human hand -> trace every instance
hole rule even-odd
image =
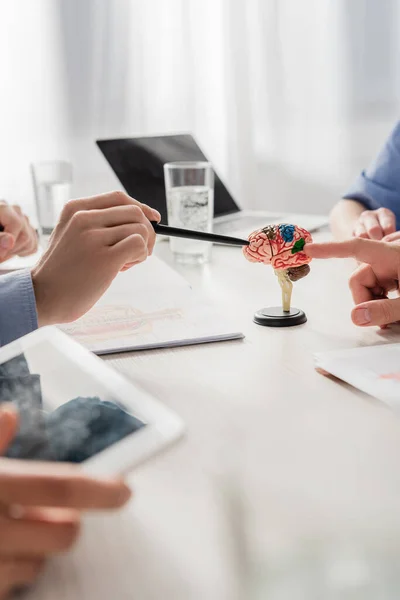
[[[362,212],[359,217],[354,226],[353,235],[356,237],[375,240],[381,240],[386,236],[392,234],[396,231],[396,216],[392,211],[386,208],[380,208],[376,210],[367,210]]]
[[[383,327],[400,320],[400,297],[388,299],[387,294],[391,291],[399,291],[400,269],[400,245],[396,244],[356,238],[348,241],[309,244],[304,247],[303,251],[312,258],[345,258],[352,257],[362,263],[350,277],[349,284],[354,301],[356,305],[351,314],[353,322],[360,326],[368,326],[375,325]]]
[[[400,243],[400,231],[397,231],[384,237],[382,241],[390,243]]]
[[[36,232],[30,223],[28,217],[23,214],[21,208],[15,205],[11,206],[4,201],[0,201],[0,263],[3,262],[16,255],[25,256],[32,254],[37,251],[38,245],[38,238]]]
[[[14,459],[0,458],[0,600],[5,600],[16,589],[32,584],[40,573],[46,559],[54,554],[69,550],[79,535],[81,512],[90,509],[111,509],[121,507],[130,498],[130,491],[122,481],[110,479],[92,479],[76,466],[57,463],[43,463]],[[12,408],[8,408],[0,407],[0,454],[4,452],[16,433],[18,422],[17,414]]]
[[[39,326],[75,321],[89,310],[108,288],[120,270],[124,270],[143,261],[152,253],[155,241],[155,232],[149,220],[160,221],[160,215],[157,211],[134,200],[122,192],[114,192],[98,196],[70,201],[65,205],[58,223],[50,239],[49,246],[39,263],[32,271],[32,279],[35,292]]]

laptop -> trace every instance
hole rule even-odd
[[[97,140],[96,143],[127,193],[139,201],[149,204],[160,212],[163,223],[167,223],[167,205],[164,184],[163,165],[168,162],[179,161],[204,161],[208,160],[191,134],[181,134],[119,139]],[[269,223],[275,223],[284,221],[298,224],[310,231],[314,231],[326,225],[328,221],[326,216],[298,214],[288,214],[276,212],[243,210],[239,207],[226,187],[214,170],[215,175],[213,231],[218,234],[242,236],[246,237],[250,231],[263,227]]]

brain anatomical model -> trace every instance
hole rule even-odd
[[[258,262],[271,265],[274,269],[282,289],[282,302],[284,312],[290,311],[290,306],[292,287],[292,281],[296,281],[308,275],[310,268],[308,264],[312,259],[303,252],[304,244],[312,242],[312,236],[306,229],[290,224],[280,224],[278,225],[271,225],[250,234],[249,239],[250,244],[243,248],[244,256],[251,262]]]

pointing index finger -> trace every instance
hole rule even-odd
[[[326,259],[331,258],[354,258],[361,262],[372,264],[383,261],[392,256],[396,249],[391,245],[383,242],[358,238],[353,239],[340,242],[333,242],[306,244],[304,247],[303,252],[312,258]]]

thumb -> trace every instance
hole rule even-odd
[[[352,319],[355,324],[361,326],[369,326],[373,325],[382,326],[400,321],[400,298],[396,298],[394,299],[390,299],[374,300],[357,305],[352,312]]]
[[[15,241],[14,237],[11,234],[2,232],[4,233],[0,233],[0,255],[5,254],[11,250],[14,247]]]
[[[15,436],[17,431],[18,423],[18,415],[16,411],[12,406],[8,405],[2,405],[0,408],[0,454],[4,454],[7,448]]]

